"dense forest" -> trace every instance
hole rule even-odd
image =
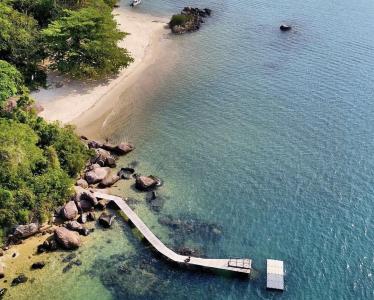
[[[72,78],[85,79],[100,79],[117,73],[121,68],[126,67],[132,62],[132,58],[126,50],[117,46],[118,41],[124,37],[125,33],[119,31],[111,13],[115,0],[6,0],[0,2],[0,171],[0,242],[15,224],[22,224],[32,221],[44,222],[48,219],[54,207],[64,202],[71,194],[74,180],[84,166],[90,155],[89,150],[82,144],[71,126],[62,126],[57,123],[48,123],[37,115],[34,103],[29,94],[29,90],[45,85],[47,69],[56,70]]]

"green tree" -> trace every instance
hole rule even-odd
[[[23,89],[23,79],[21,73],[13,66],[5,61],[0,60],[0,106],[6,100],[10,97],[15,95],[20,94]]]
[[[3,2],[0,2],[0,59],[12,64],[22,73],[27,84],[31,86],[36,83],[45,80],[45,74],[38,69],[38,64],[44,56],[44,55],[40,41],[40,32],[36,21],[33,17],[21,13],[15,10],[10,6]]]
[[[65,10],[66,15],[52,22],[42,33],[46,43],[46,48],[49,55],[53,62],[51,67],[71,76],[77,78],[86,78],[99,79],[117,73],[121,68],[126,67],[133,61],[127,50],[116,46],[119,41],[127,35],[117,29],[117,24],[114,20],[109,7],[105,4],[98,1],[95,5],[83,8],[77,11]]]

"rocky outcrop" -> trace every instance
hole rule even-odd
[[[62,210],[62,217],[67,220],[72,220],[76,218],[78,214],[78,209],[74,201],[69,201],[64,207]]]
[[[204,23],[204,18],[211,16],[212,11],[207,8],[203,9],[188,7],[184,7],[180,14],[176,15],[173,15],[171,21],[169,22],[169,26],[171,30],[174,34],[183,34],[183,33],[196,31],[200,29],[202,23]]]
[[[154,188],[160,184],[161,182],[158,178],[152,175],[148,175],[150,176],[137,176],[136,179],[135,187],[139,190],[143,191],[147,191]]]
[[[280,30],[283,31],[290,31],[292,28],[293,27],[287,24],[281,24],[280,26]]]
[[[99,222],[103,227],[107,228],[111,227],[112,223],[115,218],[116,217],[112,214],[108,214],[110,213],[103,212],[100,216],[99,218]]]
[[[109,174],[110,170],[110,168],[106,167],[98,167],[94,166],[93,169],[87,172],[86,171],[85,178],[89,185],[90,184],[94,184],[98,183],[104,179]]]
[[[55,230],[54,236],[59,245],[68,250],[76,249],[77,248],[81,246],[81,240],[78,233],[67,229],[63,227],[60,227]]]
[[[25,225],[21,225],[17,226],[13,234],[15,238],[21,239],[29,237],[37,233],[39,228],[38,224],[34,223],[32,223]]]

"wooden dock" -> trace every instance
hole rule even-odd
[[[267,287],[268,289],[284,291],[284,266],[283,261],[270,259],[267,259]]]
[[[209,269],[213,269],[222,270],[244,274],[250,275],[252,262],[251,259],[234,258],[228,259],[209,259],[196,257],[192,257],[178,254],[169,248],[156,237],[153,233],[127,204],[123,199],[119,197],[98,192],[94,193],[97,198],[105,199],[114,202],[119,208],[128,218],[154,248],[167,259],[179,264],[201,267]]]

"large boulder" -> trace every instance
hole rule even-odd
[[[62,217],[67,220],[72,220],[76,218],[78,214],[78,209],[74,201],[69,201],[64,207],[62,211]]]
[[[78,233],[67,229],[63,227],[58,227],[55,231],[54,235],[57,242],[64,248],[68,250],[76,249],[77,248],[81,246],[81,240]]]
[[[84,189],[80,187],[75,187],[75,201],[77,205],[85,211],[89,211],[90,209],[98,204],[98,200],[91,191]]]
[[[85,189],[88,188],[88,184],[86,180],[82,178],[81,177],[78,181],[77,179],[76,186],[77,186],[81,187]]]
[[[145,191],[149,190],[156,187],[156,186],[160,184],[160,180],[154,176],[150,175],[151,176],[137,176],[136,178],[136,182],[135,186],[138,190]]]
[[[35,223],[31,223],[26,225],[21,225],[17,226],[15,230],[13,235],[17,238],[26,238],[31,236],[37,233],[39,228],[39,226]]]
[[[120,177],[116,174],[112,174],[110,173],[99,183],[99,187],[102,188],[110,187],[111,186],[115,183],[120,180]]]
[[[89,230],[83,226],[83,225],[76,221],[70,221],[65,224],[68,229],[74,231],[78,232],[81,235],[87,236],[89,234]]]
[[[110,151],[118,155],[124,155],[134,150],[135,148],[133,144],[123,142],[117,145],[112,145],[107,143],[102,146],[103,149]]]
[[[96,155],[91,159],[91,163],[95,164],[99,164],[102,167],[106,166],[112,168],[116,166],[116,162],[114,157],[111,154],[111,153],[103,149],[99,148],[97,149],[96,150]]]
[[[100,216],[99,218],[99,222],[103,227],[107,228],[111,227],[112,223],[115,218],[115,215],[106,213],[107,212],[103,212]]]
[[[90,184],[94,184],[98,183],[104,179],[109,173],[110,172],[110,168],[106,167],[97,167],[92,170],[89,171],[85,174],[85,178],[89,185]]]

